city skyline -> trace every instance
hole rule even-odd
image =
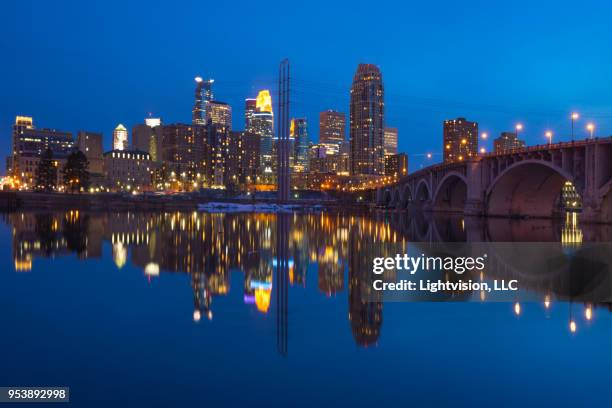
[[[291,59],[294,69],[292,117],[308,118],[310,140],[318,140],[317,114],[328,108],[348,113],[350,84],[354,67],[361,62],[376,64],[382,70],[385,80],[385,123],[400,130],[399,150],[410,153],[412,170],[428,162],[421,155],[427,152],[440,154],[439,131],[442,120],[463,116],[478,122],[481,129],[494,136],[513,128],[517,121],[525,124],[523,136],[528,145],[546,142],[544,132],[551,128],[557,141],[570,139],[568,114],[575,110],[583,114],[576,126],[576,139],[588,136],[585,124],[592,121],[597,125],[595,135],[608,135],[612,116],[609,100],[612,90],[605,80],[610,58],[605,40],[610,29],[596,8],[567,9],[557,6],[548,8],[546,13],[522,8],[476,7],[470,3],[460,5],[466,22],[454,32],[456,39],[434,32],[440,24],[455,25],[452,18],[460,7],[449,4],[443,13],[427,5],[416,5],[413,17],[406,17],[406,24],[388,24],[381,28],[380,41],[368,40],[357,47],[347,43],[340,34],[348,23],[320,32],[307,24],[301,34],[290,31],[269,51],[249,47],[242,41],[251,21],[259,21],[260,11],[249,9],[232,14],[239,23],[224,42],[215,43],[218,34],[213,31],[212,45],[195,54],[186,50],[196,48],[192,25],[186,23],[166,42],[157,34],[145,39],[137,32],[148,21],[182,13],[184,9],[147,8],[135,3],[121,9],[110,3],[104,13],[121,13],[134,22],[120,33],[109,32],[109,26],[93,12],[90,31],[73,18],[95,6],[82,5],[67,13],[61,5],[55,10],[44,4],[15,11],[12,4],[5,6],[8,15],[25,13],[38,23],[35,28],[13,20],[2,28],[4,38],[20,38],[20,45],[1,43],[2,53],[13,55],[15,63],[4,66],[0,72],[5,96],[0,109],[0,127],[8,134],[15,115],[28,115],[49,126],[74,132],[80,129],[104,133],[105,147],[117,122],[132,127],[150,112],[160,116],[168,123],[189,123],[191,118],[194,75],[215,79],[215,97],[232,105],[234,112],[233,128],[242,129],[244,99],[261,89],[275,90],[276,63],[286,55]],[[344,16],[348,22],[357,11],[341,3],[331,7],[330,17]],[[303,42],[310,35],[315,42],[325,38],[332,45],[315,58],[315,48]],[[446,53],[455,58],[468,52],[474,56],[460,64],[443,65]],[[114,54],[121,55],[126,62],[107,70]],[[226,6],[214,5],[205,9],[215,15],[227,12]],[[52,22],[65,22],[70,29],[46,30]],[[374,13],[391,15],[390,5],[382,3]],[[54,66],[41,66],[36,60],[57,57]],[[82,65],[69,64],[69,55],[82,55]],[[299,16],[306,22],[313,17],[316,7]],[[10,144],[5,137],[0,139],[0,150],[7,152]],[[39,81],[45,81],[45,92],[32,92]],[[190,15],[197,15],[202,6],[194,3]],[[418,34],[421,42],[409,41],[406,48],[403,43]],[[573,28],[571,22],[578,20],[590,22]],[[63,43],[65,59],[54,44]],[[571,28],[562,32],[554,29],[561,24]],[[521,30],[508,30],[509,25],[521,25]],[[150,55],[159,56],[155,65],[150,63]],[[405,9],[389,23],[398,22]],[[72,36],[73,30],[81,30],[82,36]],[[144,10],[148,18],[135,18]]]

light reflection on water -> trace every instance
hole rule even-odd
[[[170,212],[162,213],[88,213],[69,211],[64,213],[13,213],[4,215],[5,223],[10,229],[13,272],[32,276],[32,283],[46,274],[63,273],[67,264],[71,274],[83,273],[91,262],[112,260],[116,270],[128,273],[137,269],[150,287],[174,284],[163,278],[171,275],[188,277],[181,281],[180,300],[167,308],[173,319],[183,319],[188,314],[192,325],[209,325],[210,330],[228,331],[227,337],[241,336],[245,329],[229,330],[223,322],[235,318],[225,313],[224,306],[238,315],[240,308],[249,312],[235,317],[244,325],[270,315],[265,327],[274,332],[275,342],[274,352],[285,357],[306,352],[302,348],[292,349],[290,332],[293,324],[304,324],[298,319],[306,319],[311,325],[310,330],[317,330],[317,316],[304,315],[311,304],[335,298],[334,308],[338,308],[338,301],[346,306],[347,314],[332,319],[349,333],[358,348],[384,347],[386,342],[393,345],[399,329],[397,314],[414,306],[364,301],[364,283],[371,279],[371,265],[367,264],[367,255],[388,243],[452,241],[552,241],[574,248],[585,242],[610,240],[612,228],[605,226],[581,226],[572,214],[560,222],[548,220],[511,221],[503,219],[481,220],[453,216],[411,217],[401,213],[352,214],[328,213],[282,214],[219,214]],[[532,312],[550,320],[553,309],[560,313],[554,319],[564,335],[578,335],[583,327],[611,323],[608,306],[558,302],[542,292],[540,309]],[[531,306],[517,303],[505,305],[501,315],[499,305],[490,308],[491,319],[523,319]],[[46,301],[50,300],[19,298],[13,302]],[[226,299],[239,299],[240,305],[228,306]],[[135,296],[148,296],[139,288],[134,290]],[[189,292],[191,307],[182,302]],[[241,339],[245,347],[249,347],[249,338]],[[608,331],[607,340],[612,339],[612,334]],[[86,289],[96,291],[95,285]],[[107,293],[111,301],[114,293]]]

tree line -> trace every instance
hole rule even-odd
[[[76,150],[68,155],[65,165],[60,170],[58,162],[54,157],[52,149],[46,149],[42,154],[39,161],[36,173],[35,190],[48,192],[57,190],[58,186],[57,174],[61,170],[62,178],[62,183],[66,191],[73,193],[87,191],[89,185],[90,175],[88,170],[89,164],[86,156],[80,150]]]

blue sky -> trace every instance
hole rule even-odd
[[[275,89],[279,60],[289,57],[293,75],[292,116],[307,117],[312,140],[318,139],[318,112],[329,108],[348,112],[350,82],[358,62],[378,64],[384,76],[387,125],[399,128],[399,149],[409,153],[412,171],[428,163],[425,152],[441,153],[443,119],[461,116],[478,121],[481,129],[494,136],[521,121],[528,144],[545,143],[544,130],[552,129],[556,140],[569,140],[569,113],[575,109],[583,115],[576,126],[576,136],[586,136],[585,124],[593,120],[598,136],[612,135],[612,23],[612,5],[605,1],[422,2],[352,1],[301,2],[179,1],[162,3],[153,1],[55,2],[6,1],[0,5],[0,136],[0,153],[9,154],[11,124],[16,114],[34,115],[35,125],[73,131],[84,129],[103,132],[108,149],[114,126],[121,122],[130,128],[152,111],[166,122],[190,122],[195,74],[215,78],[215,97],[234,106],[234,128],[243,129],[244,98],[255,96],[259,88]]]

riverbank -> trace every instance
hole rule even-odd
[[[76,194],[29,192],[18,191],[14,192],[8,192],[2,191],[0,195],[0,210],[8,211],[15,210],[68,210],[73,209],[97,211],[148,211],[152,210],[179,211],[197,211],[199,206],[214,202],[242,204],[265,203],[276,203],[276,199],[266,198],[249,199],[241,198],[213,198],[194,193],[160,195],[154,194],[140,194],[136,195],[116,193]],[[290,200],[289,203],[306,207],[320,207],[334,209],[366,209],[368,205],[353,203],[348,200],[334,199],[298,199]]]

